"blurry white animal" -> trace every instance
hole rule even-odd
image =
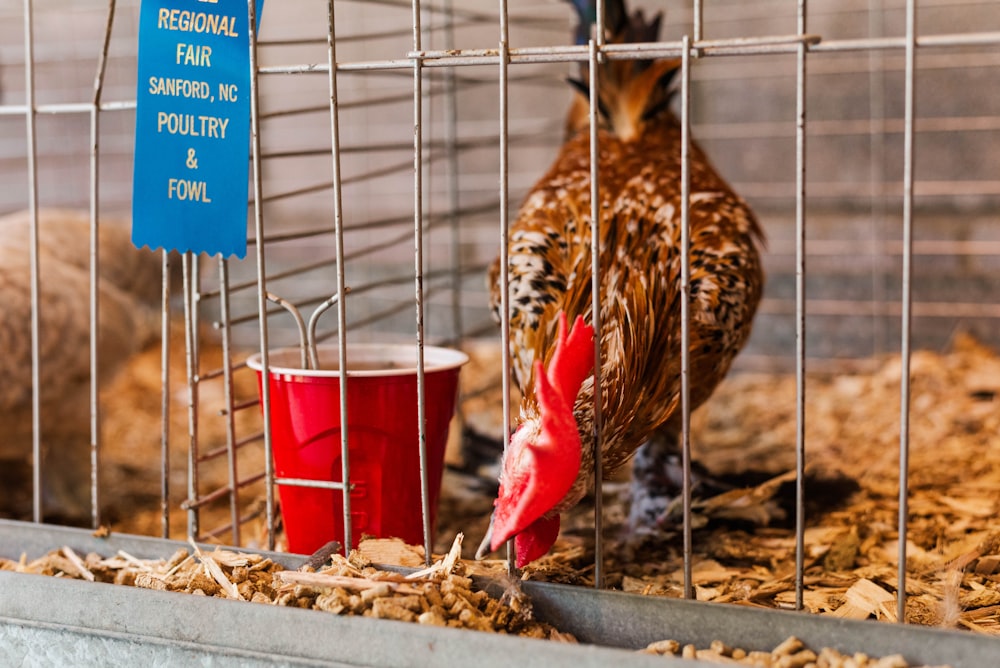
[[[74,210],[44,209],[39,211],[39,332],[41,441],[43,448],[43,507],[47,516],[71,523],[90,517],[90,424],[89,401],[90,363],[90,219],[88,213]],[[30,217],[27,211],[0,217],[0,431],[0,463],[5,472],[5,493],[0,496],[0,515],[24,517],[30,510],[32,421],[31,388],[31,298],[29,253]],[[100,225],[99,264],[99,375],[104,382],[131,356],[153,340],[158,331],[161,280],[160,255],[132,247],[128,225],[118,221],[102,220]]]

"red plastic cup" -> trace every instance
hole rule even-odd
[[[399,538],[410,544],[423,544],[417,394],[416,351],[413,345],[349,344],[347,351],[348,444],[350,457],[352,547],[356,547],[362,534]],[[290,347],[269,352],[272,449],[276,477],[342,482],[339,350],[334,345],[317,348],[320,370],[302,370],[300,349]],[[469,360],[464,353],[444,348],[424,347],[426,440],[431,526],[435,523],[449,425],[455,409],[460,367]],[[280,505],[289,552],[311,554],[331,540],[344,541],[343,491],[338,490],[279,484]],[[262,376],[260,353],[249,357],[247,364],[257,371],[259,390]]]

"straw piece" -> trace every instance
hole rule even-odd
[[[211,576],[222,588],[229,598],[240,600],[245,600],[239,592],[236,586],[227,577],[219,565],[212,556],[201,554],[199,557]]]
[[[185,550],[185,557],[167,570],[166,577],[170,577],[182,569],[193,561],[195,555],[187,554]],[[169,561],[167,565],[171,564]],[[169,560],[173,562],[173,559]]]
[[[74,550],[68,546],[63,546],[62,552],[73,565],[81,576],[85,579],[92,582],[95,581],[95,575],[87,568],[82,559],[78,556]]]
[[[153,570],[149,562],[137,558],[129,554],[123,550],[118,550],[117,555],[126,561],[126,562],[135,567],[144,570]]]
[[[286,584],[301,585],[322,588],[335,588],[339,587],[353,591],[362,591],[374,588],[386,588],[391,591],[407,594],[420,594],[420,590],[411,586],[385,581],[378,581],[365,578],[286,570],[278,573],[277,577]]]
[[[449,552],[443,560],[439,561],[424,569],[410,574],[406,579],[417,579],[428,578],[437,574],[450,575],[454,570],[461,557],[461,550],[464,537],[463,533],[459,532],[456,536]]]
[[[195,552],[194,553],[204,566],[208,574],[214,581],[218,583],[228,598],[239,600],[245,600],[238,590],[236,586],[225,574],[214,556],[204,554],[193,540],[189,540]],[[220,550],[216,550],[214,554],[219,555],[226,559],[225,551]]]

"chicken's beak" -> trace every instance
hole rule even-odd
[[[493,523],[494,519],[492,515],[488,529],[484,538],[476,552],[475,557],[476,560],[481,560],[483,559],[492,552],[491,547],[493,528]]]

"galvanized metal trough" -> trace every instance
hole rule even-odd
[[[97,583],[0,571],[0,665],[190,665],[198,663],[222,666],[305,665],[378,666],[474,665],[507,668],[513,665],[570,666],[580,668],[615,665],[662,666],[693,665],[689,660],[638,654],[634,650],[666,637],[706,647],[715,639],[747,649],[769,650],[793,634],[815,649],[827,646],[846,652],[861,651],[873,657],[901,652],[911,663],[976,668],[1000,665],[1000,640],[971,634],[896,624],[839,620],[810,615],[633,595],[534,582],[523,583],[539,617],[577,636],[583,644],[577,645],[357,617]],[[0,520],[0,556],[34,558],[66,545],[81,553],[96,552],[107,556],[121,549],[140,558],[167,558],[184,543],[129,535],[97,538],[85,530]],[[292,569],[306,558],[287,554],[268,554]]]

